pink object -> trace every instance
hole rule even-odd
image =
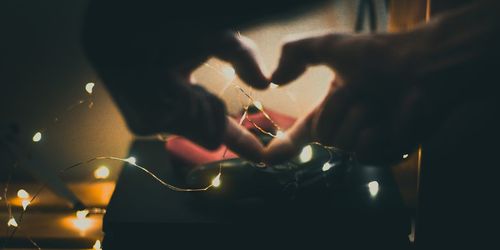
[[[222,160],[225,147],[224,145],[213,151],[210,151],[200,146],[181,136],[175,136],[168,139],[166,143],[166,150],[175,158],[179,159],[188,166],[194,166],[201,165],[217,161]],[[284,130],[288,129],[295,122],[295,118],[269,110],[265,110],[268,114],[279,127]],[[252,121],[267,131],[276,132],[274,127],[270,121],[266,119],[262,112],[248,115]],[[245,120],[242,125],[248,129],[257,133],[261,132],[256,131],[251,123]],[[227,151],[225,159],[230,159],[239,157],[233,152],[229,150]]]

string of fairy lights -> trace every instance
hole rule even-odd
[[[286,138],[287,135],[265,110],[261,102],[257,100],[246,90],[233,82],[236,78],[236,71],[231,67],[227,66],[220,69],[209,64],[205,63],[204,65],[225,77],[227,81],[220,94],[223,94],[228,88],[228,86],[233,86],[238,93],[246,98],[247,102],[243,103],[239,97],[239,101],[243,108],[243,113],[239,121],[239,126],[246,120],[255,128],[262,133],[275,138]],[[137,163],[137,159],[133,156],[126,158],[122,158],[110,156],[101,156],[77,163],[63,169],[59,173],[59,177],[68,171],[78,167],[91,165],[91,163],[105,161],[117,161],[136,168],[143,172],[159,183],[163,186],[173,191],[180,192],[201,192],[220,187],[222,183],[223,168],[220,162],[218,174],[214,176],[209,184],[205,187],[191,188],[184,188],[175,186],[160,178],[154,173]],[[32,197],[25,189],[18,189],[17,196],[21,201],[22,210],[16,221],[12,211],[12,206],[8,200],[8,190],[11,179],[11,175],[9,175],[4,190],[3,198],[6,203],[9,217],[7,223],[8,229],[12,228],[7,240],[3,243],[4,248],[14,236],[19,228],[20,228],[26,213],[33,202],[45,188],[45,184],[43,184]],[[304,147],[300,153],[298,158],[303,162],[308,162],[312,157],[312,149],[311,145],[317,145],[328,152],[329,158],[322,167],[322,171],[328,171],[335,165],[332,161],[334,147],[326,146],[315,141]],[[70,111],[80,105],[86,104],[89,109],[94,106],[93,97],[95,84],[91,82],[86,84],[84,88],[87,95],[85,99],[80,100],[76,103],[68,107],[65,111]],[[266,120],[270,122],[274,128],[275,132],[266,130],[249,117],[249,108],[252,106],[256,108],[262,113]],[[76,216],[75,225],[85,226],[88,214],[101,214],[105,213],[105,209],[99,208],[93,208],[76,211]],[[94,170],[94,177],[97,179],[104,179],[108,177],[110,173],[109,167],[104,166],[100,166]],[[35,132],[32,138],[32,143],[37,143],[42,140],[48,129],[44,129]],[[367,184],[373,197],[378,191],[378,182],[373,181]],[[97,250],[101,249],[101,242],[99,238],[94,244],[92,248]],[[30,237],[25,236],[35,248],[41,249],[39,245]],[[152,138],[157,140],[166,141],[165,135],[152,136]],[[225,160],[228,150],[226,146],[221,158]],[[280,87],[272,82],[269,89],[275,89]],[[53,122],[59,122],[60,118],[55,118]],[[256,166],[266,166],[262,164],[256,164]],[[403,159],[409,156],[404,154]],[[287,95],[292,96],[288,92]]]

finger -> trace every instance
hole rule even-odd
[[[339,49],[335,43],[341,39],[342,35],[329,35],[326,35],[308,38],[289,42],[283,45],[281,57],[278,66],[272,75],[271,80],[274,83],[279,85],[288,83],[295,79],[305,72],[308,66],[320,64],[328,64],[335,59],[335,52]]]
[[[256,88],[261,89],[267,88],[270,82],[268,78],[265,76],[260,57],[257,52],[257,46],[249,39],[240,35],[230,34],[224,42],[226,46],[217,52],[216,56],[231,63],[239,77],[248,84]]]
[[[245,128],[239,125],[237,122],[230,118],[227,118],[226,127],[226,131],[224,137],[224,142],[227,147],[241,157],[251,161],[258,162],[262,162],[263,158],[263,150],[264,148],[261,142],[249,131]]]
[[[281,163],[290,159],[297,155],[297,153],[301,150],[303,146],[310,142],[311,142],[311,124],[313,113],[296,122],[283,136],[278,136],[272,140],[264,150],[264,161],[269,164],[276,164]]]

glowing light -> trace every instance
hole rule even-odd
[[[276,84],[271,82],[269,86],[271,89],[275,89],[279,87],[280,86]]]
[[[379,191],[379,183],[376,181],[371,181],[373,182],[369,182],[368,185],[369,191],[371,196],[373,197],[377,195]]]
[[[231,81],[235,79],[236,78],[236,74],[235,69],[229,66],[224,66],[221,71],[225,78],[229,81]]]
[[[94,177],[97,179],[105,179],[109,177],[110,171],[107,166],[101,166],[95,170],[94,173]]]
[[[408,158],[409,154],[404,154],[403,156],[403,160],[404,159]]]
[[[130,164],[136,165],[137,159],[135,157],[131,156],[128,158],[124,160]]]
[[[212,183],[211,183],[213,187],[219,187],[221,185],[221,181],[220,178],[221,174],[220,173],[215,177],[213,178]]]
[[[42,138],[42,136],[41,132],[36,132],[32,138],[33,142],[39,142]]]
[[[27,191],[23,189],[19,189],[17,193],[17,196],[21,199],[28,199],[30,195],[29,194]]]
[[[30,201],[28,200],[22,200],[22,202],[21,202],[24,212],[27,208],[29,204],[30,206]]]
[[[85,85],[85,89],[87,93],[91,94],[93,93],[93,89],[95,85],[94,83],[90,82]]]
[[[254,101],[253,104],[257,109],[262,110],[263,108],[263,107],[262,103],[258,101]]]
[[[312,158],[312,148],[309,144],[308,146],[304,147],[301,152],[299,156],[299,158],[302,163],[310,161]]]
[[[14,217],[11,217],[7,223],[8,226],[10,227],[10,226],[14,227],[18,227],[18,224]]]
[[[275,136],[280,139],[284,139],[286,138],[286,134],[282,131],[279,130],[277,131]]]
[[[327,162],[323,165],[322,170],[322,171],[326,172],[327,171],[335,165],[330,163],[331,162]]]
[[[101,244],[100,240],[96,240],[95,244],[93,245],[93,249],[96,250],[101,250],[102,248],[101,249]]]
[[[81,231],[84,231],[91,227],[91,220],[87,218],[88,213],[89,215],[89,210],[85,210],[87,209],[83,210],[80,210],[76,212],[76,219],[73,220],[73,225]]]

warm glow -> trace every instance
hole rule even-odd
[[[233,81],[236,77],[236,73],[234,69],[235,68],[233,68],[229,66],[226,66],[222,68],[221,71],[225,78],[229,81]]]
[[[88,218],[86,218],[89,213],[89,210],[81,210],[76,212],[76,219],[73,220],[73,225],[78,229],[81,231],[85,231],[90,228],[91,224],[91,220]]]
[[[29,194],[27,191],[23,189],[19,189],[17,193],[17,196],[21,199],[28,199],[30,195]]]
[[[32,137],[33,142],[38,142],[42,139],[42,135],[41,132],[36,132],[33,137],[33,139]]]
[[[301,162],[307,162],[311,160],[312,158],[312,148],[309,144],[308,146],[304,147],[301,152],[299,156]]]
[[[276,137],[280,139],[284,139],[286,138],[286,134],[282,131],[278,130],[276,133]]]
[[[95,170],[94,173],[94,177],[97,179],[105,179],[109,177],[110,171],[108,167],[105,166],[101,166]]]
[[[85,209],[86,210],[80,210],[76,212],[76,215],[77,219],[82,219],[86,218],[89,213],[89,210]]]
[[[23,200],[23,201],[21,202],[24,212],[29,204],[30,206],[30,201],[28,200]]]
[[[333,168],[333,164],[332,164],[328,162],[327,162],[323,165],[322,170],[323,171],[328,171],[332,166]]]
[[[271,89],[275,89],[279,87],[280,86],[276,84],[271,82],[269,86]]]
[[[127,162],[131,164],[136,165],[137,160],[136,159],[136,158],[132,156],[124,160]]]
[[[17,220],[16,222],[15,218],[11,217],[8,222],[7,224],[10,228],[10,226],[14,227],[18,227]]]
[[[95,244],[93,245],[93,249],[96,250],[101,250],[101,244],[100,240],[96,240]]]
[[[262,110],[263,108],[263,107],[262,103],[258,101],[254,101],[253,104],[257,109]]]
[[[91,82],[90,82],[85,85],[85,89],[87,93],[92,94],[94,86],[95,86],[95,84]]]
[[[212,182],[212,186],[215,187],[219,187],[221,185],[221,181],[220,178],[221,174],[220,173],[215,177],[213,178]]]
[[[403,156],[403,160],[404,159],[408,158],[409,154],[404,154]]]
[[[368,184],[369,191],[371,196],[373,197],[377,195],[379,191],[379,183],[377,181],[373,181],[369,183]]]

